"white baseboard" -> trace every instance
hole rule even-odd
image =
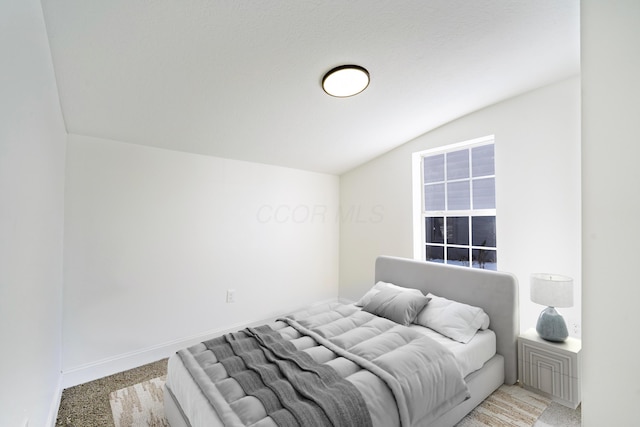
[[[55,427],[60,406],[63,388],[63,377],[61,373],[58,379],[58,383],[51,403],[48,417],[45,425],[49,427]]]
[[[239,330],[251,326],[260,325],[274,321],[278,316],[274,316],[269,318],[243,323],[228,326],[224,328],[206,331],[195,335],[178,339],[142,349],[118,355],[82,365],[66,370],[62,374],[62,388],[68,388],[107,376],[134,368],[169,357],[182,348],[188,347],[222,334]],[[320,304],[337,301],[336,298],[316,303]]]
[[[196,335],[167,342],[157,345],[107,358],[73,368],[63,372],[63,382],[64,388],[70,387],[134,368],[169,357],[179,350],[186,347],[193,345],[219,335],[253,325],[259,322],[253,322],[249,324],[237,324],[226,328],[207,331]],[[274,319],[265,319],[260,322],[266,323]]]

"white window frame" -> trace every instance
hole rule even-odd
[[[471,217],[478,216],[493,216],[497,218],[496,209],[478,209],[458,210],[424,211],[424,170],[422,160],[425,157],[466,149],[470,149],[481,146],[493,144],[495,154],[495,138],[493,134],[483,137],[435,148],[413,153],[412,158],[413,226],[413,251],[414,259],[421,260],[426,260],[425,223],[425,217],[440,217],[469,216],[471,225]],[[469,233],[469,245],[435,244],[433,246],[443,246],[445,250],[445,261],[447,256],[446,247],[456,247],[476,249],[485,248],[472,245],[472,237]],[[473,185],[469,196],[473,199]],[[470,268],[474,264],[470,258]],[[486,176],[495,178],[495,168],[494,175]],[[499,250],[496,243],[496,247],[491,249]]]

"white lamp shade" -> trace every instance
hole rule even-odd
[[[555,274],[539,273],[531,274],[530,287],[530,299],[535,303],[551,307],[569,307],[573,306],[573,280],[569,277]]]

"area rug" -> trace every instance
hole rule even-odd
[[[531,427],[550,404],[550,400],[547,398],[528,391],[517,385],[503,385],[486,399],[462,420],[458,423],[456,427],[495,427],[499,426],[512,427]]]
[[[166,377],[162,376],[115,391],[110,394],[109,399],[113,416],[115,427],[170,427],[164,416],[163,393],[163,387]]]
[[[458,427],[532,427],[550,403],[549,399],[535,394],[517,386],[503,385],[455,426]],[[164,417],[162,388],[166,377],[160,377],[125,388],[110,393],[110,403],[116,427],[169,427]]]

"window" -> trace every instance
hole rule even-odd
[[[416,257],[428,261],[495,270],[497,269],[496,214],[494,144],[492,136],[446,147],[414,154],[414,178],[417,182],[414,188],[414,235]]]

